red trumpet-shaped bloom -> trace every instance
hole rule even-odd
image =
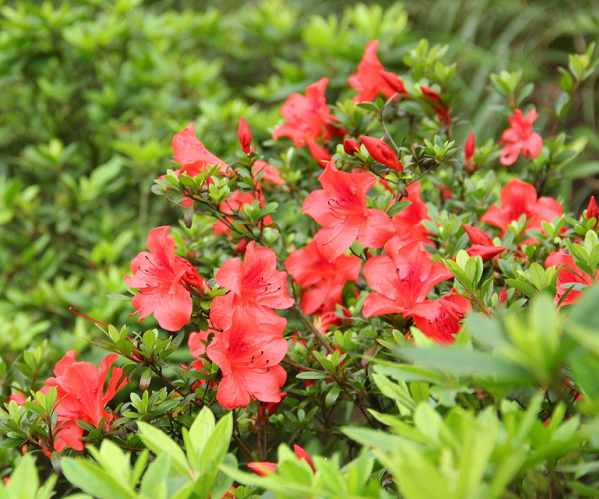
[[[140,289],[132,301],[134,307],[140,315],[139,321],[153,313],[161,327],[170,331],[177,331],[190,321],[192,310],[192,302],[189,287],[193,286],[202,291],[205,287],[205,283],[194,267],[185,259],[174,254],[175,244],[173,238],[168,233],[171,226],[163,226],[150,231],[146,243],[149,252],[141,252],[131,261],[131,270],[133,276],[124,275],[125,282],[129,287]]]
[[[511,127],[503,132],[500,144],[505,146],[502,150],[500,158],[500,163],[507,166],[513,164],[516,160],[521,152],[523,156],[535,159],[541,151],[543,146],[543,141],[541,136],[537,133],[532,131],[532,124],[537,119],[538,115],[534,108],[524,117],[520,109],[516,109],[511,117],[508,118]]]
[[[554,302],[557,304],[561,301],[560,307],[574,303],[582,297],[582,292],[577,290],[568,290],[568,284],[572,284],[579,283],[585,286],[590,286],[594,283],[592,277],[580,269],[576,264],[572,255],[566,253],[562,248],[558,251],[554,252],[548,256],[545,262],[546,267],[550,267],[555,265],[559,266],[557,282],[557,291]],[[563,298],[566,293],[568,294]]]
[[[191,123],[181,132],[175,135],[172,142],[172,146],[175,159],[182,167],[179,173],[187,172],[192,177],[198,175],[200,171],[209,167],[219,165],[221,168],[221,173],[225,171],[228,167],[226,163],[207,150],[203,143],[196,137],[193,123]]]
[[[285,184],[285,180],[281,177],[278,170],[273,166],[266,162],[262,160],[257,160],[252,166],[252,176],[255,181],[257,181],[258,175],[264,170],[262,181],[266,181],[276,185],[281,185]]]
[[[326,165],[332,158],[331,154],[323,147],[317,144],[313,138],[309,138],[307,141],[307,145],[311,155],[317,162],[320,167],[324,168]]]
[[[270,462],[252,462],[247,465],[250,469],[260,476],[267,476],[268,473],[272,473],[276,472],[276,468],[277,464]],[[297,445],[294,445],[294,451],[296,456],[298,460],[303,460],[307,462],[314,472],[315,470],[311,457],[309,455],[304,449]]]
[[[231,322],[231,314],[241,308],[245,313],[254,317],[257,322],[280,322],[285,320],[276,315],[272,309],[286,309],[292,306],[295,301],[288,295],[287,284],[287,276],[285,272],[276,270],[276,256],[273,250],[263,247],[255,247],[254,240],[247,245],[244,261],[239,258],[227,259],[216,274],[216,281],[220,286],[231,290],[226,295],[217,297],[213,300],[210,311],[210,319],[221,328],[226,328]]]
[[[326,103],[325,90],[328,83],[328,78],[323,78],[317,82],[307,87],[305,96],[298,93],[291,94],[281,109],[281,113],[286,123],[276,127],[273,132],[273,138],[277,139],[283,136],[289,137],[298,148],[307,144],[308,139],[321,139],[328,140],[332,134],[343,136],[344,132],[331,124],[337,121],[330,111]]]
[[[262,208],[264,205],[264,197],[261,190],[254,192],[241,192],[237,190],[231,193],[228,199],[222,202],[219,207],[220,212],[224,214],[232,215],[239,211],[243,211],[245,205],[251,205],[254,201],[258,200]],[[232,224],[236,218],[224,216],[224,220],[219,220],[214,226],[214,233],[218,235],[230,233],[230,229],[228,224]],[[271,225],[273,221],[269,214],[261,220],[260,224],[266,226]],[[264,163],[267,174],[270,170],[268,168],[268,164]]]
[[[471,247],[466,249],[466,251],[470,257],[481,256],[484,262],[489,260],[506,249],[502,246],[495,246],[489,236],[479,228],[463,224],[463,226],[470,239],[473,244]]]
[[[286,381],[286,372],[278,363],[282,360],[288,349],[287,341],[282,337],[285,323],[257,324],[250,315],[241,313],[237,310],[232,312],[229,326],[222,331],[214,331],[214,338],[206,350],[208,358],[220,367],[223,377],[218,386],[217,400],[226,410],[247,406],[252,398],[265,402],[279,402],[281,398],[280,389]]]
[[[85,449],[81,440],[84,430],[76,423],[77,419],[97,427],[104,418],[104,429],[108,429],[108,424],[112,419],[112,414],[105,409],[105,405],[114,397],[117,392],[127,384],[127,379],[118,384],[124,370],[116,367],[112,368],[111,378],[105,391],[104,385],[110,368],[118,356],[114,354],[110,354],[100,363],[99,368],[88,362],[75,362],[76,350],[71,350],[57,363],[54,370],[55,376],[46,380],[46,387],[57,387],[57,403],[55,409],[57,416],[57,432],[54,443],[55,450],[61,451],[67,446],[79,451]]]
[[[358,279],[361,266],[361,262],[358,256],[341,255],[330,262],[319,250],[316,241],[312,240],[303,250],[296,250],[289,256],[285,263],[288,270],[294,279],[303,289],[300,305],[306,314],[321,314],[334,310],[336,304],[342,304],[342,291],[345,284],[349,280],[354,281]]]
[[[431,102],[431,107],[439,117],[440,125],[451,125],[451,115],[450,110],[447,105],[443,104],[441,101],[439,93],[432,88],[420,85],[420,88],[422,92],[424,97]]]
[[[417,328],[428,337],[433,339],[436,343],[453,343],[455,339],[454,336],[460,331],[460,322],[464,317],[472,308],[470,301],[466,298],[462,296],[452,295],[448,295],[441,298],[437,301],[433,300],[427,300],[416,305],[411,313],[406,315],[412,317]]]
[[[412,203],[391,218],[395,229],[395,233],[391,239],[386,243],[385,249],[388,254],[393,253],[400,247],[413,242],[421,242],[427,244],[431,244],[430,238],[431,234],[423,224],[423,220],[430,220],[426,204],[422,201],[420,193],[421,189],[421,184],[417,182],[413,182],[407,188],[408,196],[401,199]]]
[[[398,93],[405,95],[406,91],[402,81],[393,73],[385,71],[377,56],[377,49],[379,44],[379,40],[372,40],[366,47],[362,61],[358,65],[358,72],[350,76],[349,81],[349,85],[360,93],[353,98],[353,102],[358,103],[369,101],[373,101],[381,92],[387,99]]]
[[[386,314],[399,313],[406,315],[412,313],[416,304],[423,302],[436,284],[452,277],[451,272],[440,262],[433,262],[431,256],[424,249],[422,243],[416,242],[404,246],[390,256],[383,255],[372,258],[366,261],[363,271],[369,285],[374,291],[365,299],[363,307],[363,316],[368,317]]]
[[[248,468],[258,475],[262,476],[266,476],[270,473],[275,473],[277,470],[277,463],[261,462],[257,462],[255,463],[248,463]],[[293,445],[293,451],[295,452],[295,456],[301,461],[305,461],[309,464],[313,471],[315,471],[314,467],[314,463],[312,463],[312,459],[308,453],[298,445]]]
[[[537,200],[537,193],[535,187],[519,179],[514,179],[507,184],[503,189],[500,196],[502,208],[492,205],[481,218],[482,221],[497,226],[504,234],[512,221],[517,220],[524,214],[529,222],[528,229],[540,229],[542,226],[542,221],[551,221],[556,217],[561,216],[563,212],[562,208],[556,200],[550,197],[542,197]],[[531,238],[524,242],[524,244],[529,244],[535,241]]]
[[[376,182],[376,177],[369,173],[350,173],[339,171],[331,160],[319,180],[324,189],[314,191],[307,196],[303,205],[303,213],[310,215],[313,219],[323,227],[315,236],[319,251],[329,260],[333,260],[346,251],[353,243],[357,239],[361,245],[371,248],[380,248],[393,235],[394,231],[390,217],[381,210],[367,208],[366,199],[367,192]]]

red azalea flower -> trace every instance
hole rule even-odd
[[[384,140],[366,136],[360,136],[360,139],[372,158],[382,164],[399,172],[403,171],[404,168],[402,163],[398,159],[396,155],[389,145]]]
[[[470,257],[480,255],[485,263],[489,260],[506,249],[502,246],[495,246],[489,236],[480,229],[469,225],[463,224],[463,226],[470,239],[473,244],[471,247],[466,249],[466,251]]]
[[[319,316],[314,319],[313,323],[316,328],[324,334],[331,328],[342,325],[345,321],[351,323],[352,321],[352,315],[348,308],[343,308],[342,310],[344,318],[340,317],[336,314],[334,310],[325,312]],[[334,349],[338,350],[338,347],[334,346]]]
[[[416,304],[410,314],[405,314],[412,317],[417,328],[428,337],[433,339],[435,342],[445,344],[455,342],[454,336],[460,331],[460,322],[464,317],[472,308],[470,301],[465,297],[456,295],[446,295],[437,301],[433,300],[425,300],[424,302]]]
[[[176,162],[182,166],[178,173],[186,172],[192,177],[198,175],[200,171],[206,169],[210,166],[221,166],[220,173],[224,173],[228,167],[228,165],[206,149],[202,142],[196,137],[193,123],[191,123],[181,132],[175,135],[172,142],[172,146]]]
[[[257,160],[252,166],[252,176],[255,182],[257,181],[258,175],[260,172],[264,171],[264,174],[262,178],[263,181],[266,181],[276,185],[281,185],[285,184],[285,180],[281,177],[277,169],[273,166],[269,164],[262,160]]]
[[[22,392],[18,391],[18,392],[11,394],[8,398],[8,402],[14,401],[18,404],[17,405],[21,406],[25,403],[26,399],[25,395]]]
[[[431,220],[428,214],[428,209],[426,205],[422,200],[420,195],[421,185],[419,182],[413,182],[407,188],[408,196],[401,199],[412,203],[391,218],[395,231],[394,235],[385,245],[385,251],[390,254],[396,252],[400,247],[413,242],[421,242],[427,244],[432,243],[429,237],[432,234],[427,230],[423,224],[423,220]]]
[[[402,80],[398,76],[393,73],[384,71],[383,66],[378,59],[377,55],[377,51],[379,40],[372,40],[366,47],[362,61],[358,65],[358,72],[350,76],[349,81],[349,85],[361,93],[353,98],[353,102],[358,103],[369,101],[373,101],[380,92],[387,98],[389,98],[397,93],[402,94],[406,93]]]
[[[542,226],[542,221],[551,221],[556,217],[561,216],[563,212],[562,208],[556,200],[550,197],[542,197],[538,199],[536,189],[530,184],[518,179],[512,179],[502,190],[500,197],[502,207],[500,208],[493,204],[481,218],[482,221],[497,226],[505,234],[511,222],[519,219],[522,214],[526,215],[526,219],[530,221],[527,229],[540,229]],[[531,237],[521,244],[530,244],[536,242]]]
[[[369,286],[375,291],[365,298],[362,314],[366,317],[395,313],[409,314],[413,311],[415,304],[423,302],[428,294],[437,283],[452,278],[451,272],[440,262],[432,262],[431,255],[424,250],[422,243],[416,242],[404,246],[390,256],[385,255],[377,256],[366,261],[363,271]]]
[[[376,177],[369,173],[350,173],[339,171],[331,160],[318,180],[324,189],[314,191],[307,196],[303,205],[303,213],[309,215],[324,228],[317,233],[315,237],[320,251],[328,260],[333,260],[345,252],[353,243],[357,239],[361,245],[371,248],[380,248],[394,234],[393,226],[390,218],[383,211],[376,209],[368,209],[366,203],[366,195],[368,191],[376,182]]]
[[[331,154],[323,147],[317,144],[313,138],[308,138],[307,143],[309,151],[313,158],[317,161],[318,165],[324,168],[326,165],[332,158]]]
[[[566,284],[579,283],[589,286],[593,285],[593,280],[590,275],[581,270],[576,264],[572,255],[568,254],[562,249],[549,255],[545,261],[545,266],[550,267],[556,265],[560,266],[559,268],[557,282],[557,292],[554,300],[555,304],[558,304],[566,292],[568,293],[561,303],[559,307],[574,303],[580,299],[583,293],[576,290],[568,290]]]
[[[285,263],[286,267],[293,278],[302,288],[301,307],[307,315],[322,314],[335,309],[335,305],[342,303],[342,290],[347,280],[356,281],[359,276],[361,265],[360,258],[356,256],[342,255],[330,261],[319,251],[316,241],[312,240],[303,250],[297,250],[291,253]]]
[[[201,291],[205,289],[205,283],[197,271],[187,260],[174,254],[175,244],[173,238],[168,233],[171,226],[163,226],[150,231],[147,240],[146,245],[150,252],[141,252],[131,261],[131,270],[133,276],[124,275],[125,282],[129,287],[140,289],[132,301],[134,307],[140,315],[139,321],[153,313],[160,326],[168,331],[177,331],[190,321],[192,310],[192,301],[188,287],[193,286]]]
[[[273,415],[277,410],[280,405],[286,397],[288,393],[280,393],[281,400],[278,402],[262,402],[259,407],[259,417],[263,419],[268,420],[269,416]]]
[[[250,469],[260,476],[266,476],[270,473],[276,472],[276,468],[277,464],[269,462],[252,462],[247,465]],[[305,460],[309,465],[312,469],[313,472],[315,472],[315,468],[312,461],[311,457],[309,455],[304,449],[297,445],[294,445],[294,451],[298,460]]]
[[[233,191],[230,195],[228,199],[220,204],[219,209],[221,213],[233,215],[234,213],[243,209],[245,205],[250,205],[257,199],[255,194],[251,192],[242,193],[239,191]],[[214,227],[214,232],[216,235],[225,234],[230,234],[229,226],[224,222],[219,220]],[[263,218],[261,224],[267,226],[273,223],[272,216],[268,215]],[[257,191],[261,207],[264,207],[264,197],[261,191]],[[225,217],[225,220],[230,223],[234,223],[234,218],[230,217]]]
[[[537,119],[538,115],[535,109],[531,109],[525,118],[520,110],[516,109],[511,117],[508,118],[511,127],[504,131],[502,135],[501,145],[506,144],[501,153],[500,163],[507,166],[513,164],[516,160],[521,152],[527,158],[536,158],[541,151],[543,146],[543,141],[541,137],[538,133],[532,131],[532,124]]]
[[[112,419],[112,414],[105,409],[105,405],[114,397],[116,393],[129,382],[125,379],[118,385],[123,372],[122,368],[112,367],[111,378],[105,392],[104,385],[109,369],[119,355],[111,354],[101,361],[99,368],[88,362],[75,362],[76,350],[71,350],[57,363],[54,370],[55,376],[46,380],[46,387],[57,387],[57,403],[55,408],[58,418],[58,429],[54,443],[55,450],[61,451],[67,446],[79,451],[85,450],[81,439],[84,429],[75,423],[78,419],[97,427],[104,418],[104,429],[108,430],[108,424]]]
[[[234,310],[241,308],[249,315],[253,316],[257,322],[287,322],[282,318],[276,315],[272,309],[286,309],[294,305],[294,300],[289,296],[287,288],[287,276],[285,272],[276,270],[276,255],[273,250],[263,247],[255,247],[254,240],[247,245],[244,261],[234,258],[226,260],[216,274],[216,282],[221,286],[231,290],[226,295],[217,297],[212,302],[210,312],[210,319],[221,328],[227,327],[231,321],[231,315]]]
[[[188,346],[190,350],[191,355],[196,359],[200,357],[205,353],[206,349],[206,345],[205,343],[208,337],[208,331],[201,331],[199,332],[194,332],[190,333],[188,340]]]
[[[431,106],[432,108],[439,117],[440,124],[443,126],[451,124],[451,114],[449,109],[446,105],[442,103],[438,92],[431,88],[421,85],[420,88],[425,98],[432,101]]]
[[[257,324],[250,315],[233,311],[229,326],[221,332],[214,330],[214,337],[207,349],[208,358],[219,366],[223,375],[218,387],[217,400],[226,410],[248,406],[251,397],[263,402],[279,402],[281,398],[280,389],[286,381],[286,372],[278,363],[282,360],[288,349],[288,343],[282,336],[285,325],[281,323],[266,324]]]
[[[328,78],[323,78],[317,82],[307,87],[305,96],[295,93],[289,96],[286,102],[281,108],[281,114],[287,123],[277,126],[273,132],[273,138],[277,139],[283,136],[289,137],[298,148],[306,145],[308,138],[328,140],[332,134],[343,136],[345,131],[337,128],[331,123],[337,121],[330,111],[326,103],[325,90],[328,83]]]

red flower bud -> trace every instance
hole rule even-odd
[[[362,142],[373,159],[399,172],[404,170],[403,164],[398,159],[396,155],[389,145],[384,140],[366,136],[359,136]]]
[[[596,200],[594,196],[592,196],[589,201],[589,203],[586,212],[587,219],[593,218],[597,219],[596,220],[595,230],[599,225],[599,208],[597,204]]]
[[[466,142],[464,147],[465,161],[468,162],[473,158],[475,150],[476,145],[473,131],[471,131]]]
[[[473,244],[487,246],[493,246],[493,243],[491,239],[485,232],[478,228],[465,224],[463,226],[470,239]]]
[[[349,155],[352,156],[357,152],[360,150],[360,146],[358,142],[354,139],[344,139],[343,144],[344,151]]]
[[[432,108],[439,117],[440,123],[443,126],[451,124],[451,116],[450,111],[448,107],[442,103],[438,92],[431,88],[421,85],[420,88],[422,92],[424,97],[435,103],[430,105]]]
[[[238,138],[240,145],[242,149],[245,154],[249,154],[251,151],[251,147],[252,135],[248,125],[246,121],[243,117],[240,117],[240,121],[238,129]]]

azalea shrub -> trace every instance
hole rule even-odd
[[[365,44],[361,61],[346,76],[337,102],[326,99],[330,80],[325,76],[288,96],[267,141],[256,141],[256,131],[241,115],[236,131],[238,150],[230,158],[218,156],[190,123],[172,137],[172,163],[152,182],[153,202],[172,207],[180,222],[152,227],[123,280],[131,293],[111,296],[126,303],[138,323],[108,324],[94,316],[103,336],[94,342],[99,362],[77,361],[72,349],[55,365],[53,374],[44,379],[45,344],[29,350],[14,369],[1,364],[10,392],[0,414],[5,481],[0,494],[7,497],[89,496],[103,498],[338,497],[535,497],[586,497],[598,494],[597,450],[599,355],[596,281],[599,270],[599,209],[593,197],[577,215],[558,198],[569,169],[576,165],[585,145],[562,128],[565,117],[599,63],[591,43],[561,70],[559,97],[553,109],[537,109],[530,101],[532,89],[517,71],[491,75],[489,90],[502,100],[494,114],[502,129],[498,136],[474,133],[468,108],[458,107],[458,66],[445,58],[446,49],[423,40],[404,56],[404,72],[389,71],[379,57],[379,39]],[[536,124],[541,114],[546,114],[543,129]],[[159,327],[143,328],[152,319]]]

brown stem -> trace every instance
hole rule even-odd
[[[332,347],[321,332],[316,328],[305,313],[301,308],[296,301],[292,308],[299,316],[303,323],[306,325],[328,352],[328,353],[333,354],[335,350]]]
[[[280,362],[283,364],[288,365],[298,370],[299,371],[304,371],[317,372],[319,373],[328,375],[329,374],[327,371],[323,371],[316,369],[304,366],[303,366],[285,358]]]

